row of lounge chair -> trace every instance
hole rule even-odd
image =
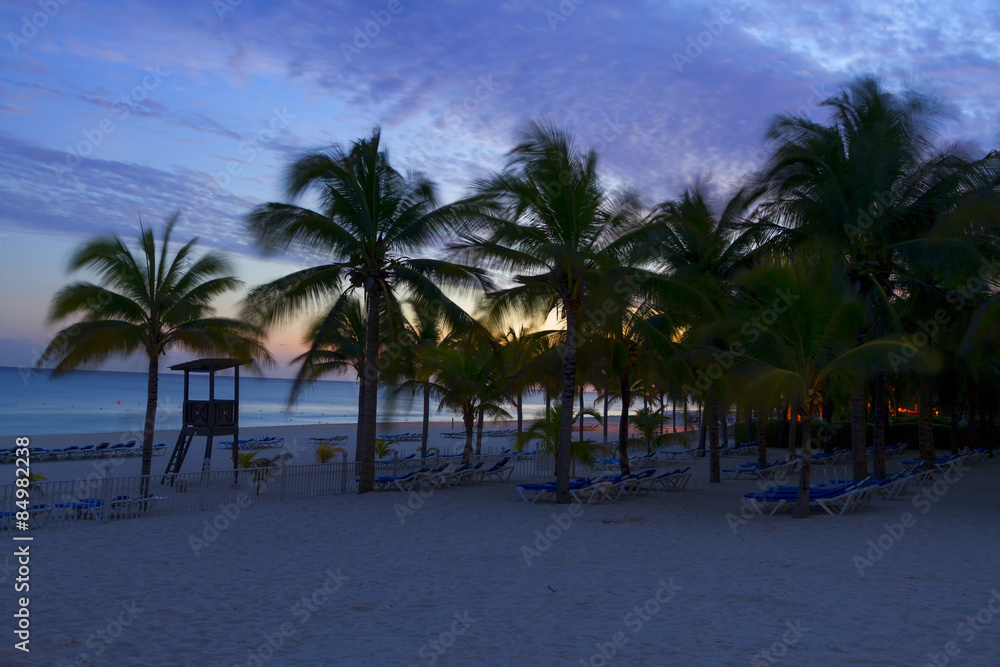
[[[745,478],[769,480],[795,471],[801,466],[801,457],[795,456],[785,460],[771,462],[763,466],[759,466],[756,462],[749,462],[741,464],[736,468],[720,470],[726,479],[741,479]]]
[[[80,498],[72,502],[48,504],[35,504],[28,507],[29,519],[36,527],[44,527],[50,517],[57,520],[76,519],[90,519],[99,520],[105,502],[98,498]],[[111,518],[128,518],[147,515],[152,512],[157,501],[163,500],[167,497],[148,494],[141,496],[120,495],[109,499],[108,506]],[[17,513],[16,511],[2,511],[0,515],[0,529],[11,529]]]
[[[238,440],[237,446],[240,451],[252,451],[277,448],[285,442],[285,438],[269,435],[261,437],[243,440],[243,439]],[[221,441],[217,444],[224,447],[231,447],[234,441]]]
[[[380,476],[375,478],[375,488],[381,490],[393,488],[402,492],[408,492],[421,487],[441,488],[475,483],[488,479],[494,479],[505,482],[512,475],[514,467],[509,456],[501,459],[488,468],[484,462],[464,464],[443,463],[433,468],[420,468],[404,475],[392,476]]]
[[[756,455],[758,452],[758,446],[756,442],[746,441],[729,447],[728,444],[720,449],[720,456],[745,456]]]
[[[657,474],[655,468],[628,475],[611,475],[594,478],[579,478],[570,482],[569,493],[573,500],[581,504],[591,504],[604,500],[616,501],[624,496],[636,496],[658,489],[665,490],[684,490],[691,478],[690,467]],[[517,485],[518,494],[526,502],[531,503],[554,498],[556,494],[556,482],[547,483],[527,483]]]
[[[141,456],[143,447],[133,440],[126,443],[120,443],[113,445],[109,443],[102,443],[98,445],[76,446],[48,449],[36,447],[29,448],[29,456],[32,461],[42,462],[49,461],[76,460],[98,458],[107,458]],[[15,449],[0,449],[0,463],[15,462]],[[164,456],[167,444],[160,443],[153,447],[153,456]]]
[[[422,432],[415,432],[413,433],[405,433],[394,435],[377,435],[378,438],[391,442],[401,442],[422,441]]]
[[[314,444],[346,444],[349,440],[349,436],[345,435],[338,435],[340,436],[320,437],[313,437],[308,440]]]
[[[919,463],[880,480],[871,476],[855,482],[836,482],[811,486],[809,496],[810,508],[821,509],[831,516],[842,516],[852,511],[868,506],[873,498],[878,497],[888,500],[898,499],[913,483],[924,484],[932,472],[925,469]],[[775,486],[763,492],[748,493],[744,496],[749,506],[760,514],[774,515],[783,509],[793,508],[797,500],[798,488],[794,486]]]

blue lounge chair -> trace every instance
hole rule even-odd
[[[29,506],[28,510],[29,516],[29,521],[34,521],[37,527],[44,527],[48,518],[51,513],[51,507],[46,504],[34,504]],[[11,524],[16,520],[17,511],[0,512],[0,529],[11,529]]]
[[[506,456],[488,469],[481,470],[479,475],[480,479],[484,479],[488,477],[494,477],[499,481],[507,481],[513,473],[514,467],[510,462],[510,456]]]
[[[98,510],[104,505],[102,500],[95,498],[84,498],[70,503],[61,503],[53,505],[53,516],[60,519],[68,518],[73,513],[78,519],[87,517],[99,520]]]
[[[396,476],[380,476],[375,478],[374,483],[377,488],[382,489],[392,486],[403,492],[410,491],[414,486],[423,482],[428,479],[428,476],[433,474],[432,470],[428,468],[420,468],[404,475]]]
[[[820,508],[832,516],[842,516],[853,509],[867,505],[875,490],[864,481],[827,486],[814,486],[810,488],[809,497],[810,508]],[[761,514],[773,515],[782,509],[794,506],[798,496],[798,487],[780,486],[771,488],[764,492],[749,493],[744,496],[752,508]],[[766,511],[769,506],[771,511]]]

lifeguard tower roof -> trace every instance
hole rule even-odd
[[[194,360],[171,366],[169,370],[197,372],[213,372],[250,364],[252,360],[246,359],[216,358],[208,358],[202,359]]]

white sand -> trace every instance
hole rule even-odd
[[[707,461],[699,460],[689,489],[588,507],[564,530],[552,527],[554,513],[567,513],[566,506],[521,503],[511,482],[439,490],[401,523],[395,506],[408,498],[396,492],[328,497],[247,508],[197,557],[188,541],[219,515],[215,511],[36,531],[31,564],[32,654],[15,656],[9,631],[0,646],[2,664],[213,665],[604,665],[595,645],[624,639],[608,665],[735,665],[768,664],[799,665],[926,665],[952,641],[960,652],[949,664],[1000,665],[1000,614],[984,611],[1000,585],[1000,463],[977,466],[943,491],[925,515],[911,500],[874,502],[871,508],[844,518],[757,518],[733,531],[726,516],[739,511],[739,497],[757,486],[753,481],[707,484]],[[861,576],[854,562],[906,511],[917,521]],[[547,529],[555,540],[527,566],[522,550]],[[664,605],[654,602],[662,581],[679,589]],[[269,636],[280,646],[262,662],[248,653],[266,647]],[[295,603],[315,594],[316,605],[308,618]],[[769,661],[757,652],[773,646],[783,657]],[[980,611],[981,630],[961,624]],[[12,611],[15,596],[5,584],[4,605]],[[327,572],[346,577],[339,589]],[[648,604],[645,620],[634,610]],[[794,644],[784,652],[783,636]],[[992,608],[1000,612],[1000,592]]]

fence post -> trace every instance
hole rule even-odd
[[[347,456],[346,452],[342,454],[341,475],[341,493],[347,493],[347,483],[348,477]]]

